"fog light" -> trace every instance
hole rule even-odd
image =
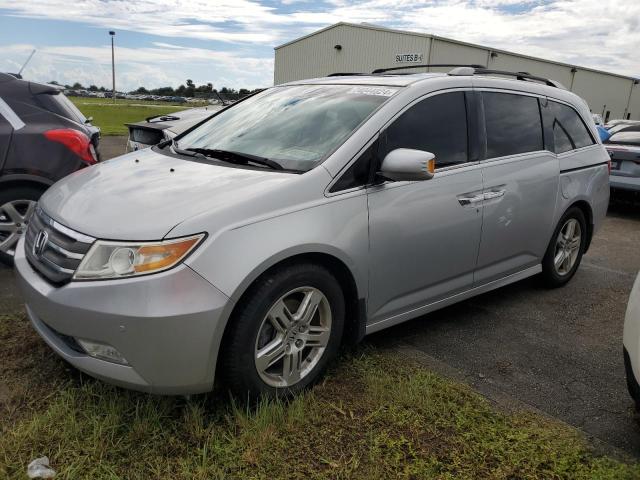
[[[92,341],[76,338],[77,341],[89,356],[100,359],[123,365],[127,365],[128,363],[124,357],[120,353],[120,352],[111,345],[99,343]]]

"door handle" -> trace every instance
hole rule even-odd
[[[484,194],[481,193],[473,195],[465,194],[458,196],[458,200],[461,205],[464,206],[475,205],[483,201],[485,197],[484,198]]]
[[[505,190],[490,190],[492,191],[485,192],[483,196],[485,200],[489,200],[499,198],[505,195]]]

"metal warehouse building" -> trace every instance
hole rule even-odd
[[[337,72],[371,72],[377,68],[405,66],[413,64],[478,64],[497,70],[520,71],[557,80],[587,101],[592,112],[601,114],[604,119],[625,118],[640,119],[640,86],[635,78],[528,56],[462,42],[427,34],[396,30],[363,24],[338,23],[282,45],[275,48],[275,60],[274,83],[278,84],[301,79],[325,76]],[[424,72],[428,69],[415,69],[411,72]],[[432,69],[442,71],[450,69]]]

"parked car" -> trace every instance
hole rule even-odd
[[[56,181],[69,174],[98,161],[99,130],[65,96],[57,86],[26,81],[0,72],[0,262],[11,264],[18,240],[23,235],[36,202],[45,190]]]
[[[127,151],[134,151],[156,145],[164,140],[172,138],[211,116],[222,107],[210,106],[198,108],[192,108],[174,113],[149,117],[143,121],[134,123],[126,124],[129,130],[129,134],[127,144]]]
[[[615,125],[609,128],[608,129],[609,134],[613,135],[613,134],[621,132],[640,132],[640,121],[635,121],[631,122],[620,123]]]
[[[636,197],[640,192],[640,131],[630,131],[624,130],[613,134],[605,143],[605,146],[611,159],[611,172],[610,185],[613,192],[621,191],[619,192],[631,193]]]
[[[182,394],[209,391],[217,374],[239,397],[296,393],[319,379],[341,344],[539,273],[549,287],[561,287],[573,277],[606,213],[609,194],[608,155],[599,141],[585,101],[548,80],[516,72],[516,80],[468,67],[442,74],[335,76],[276,86],[237,102],[194,129],[154,147],[124,155],[62,180],[43,196],[15,258],[17,274],[33,327],[60,356],[88,374],[128,388],[167,394]]]
[[[640,273],[638,273],[629,298],[625,318],[623,337],[623,348],[624,362],[628,389],[630,394],[636,405],[636,409],[640,411],[640,386],[639,382],[640,378]]]
[[[619,125],[630,125],[639,124],[640,122],[639,120],[621,119],[613,119],[611,120],[605,124],[605,128],[609,129],[609,130]]]

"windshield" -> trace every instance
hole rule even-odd
[[[178,140],[180,149],[224,150],[261,157],[277,162],[285,169],[307,171],[322,161],[352,133],[369,115],[397,90],[393,88],[344,85],[305,85],[272,88],[245,100],[223,112]]]

